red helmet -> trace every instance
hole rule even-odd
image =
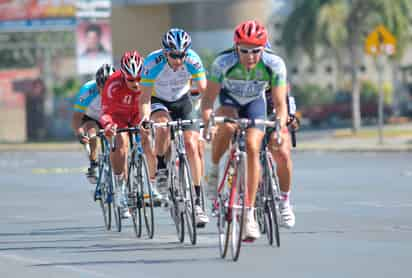
[[[133,51],[126,51],[121,58],[120,69],[124,76],[129,79],[136,79],[139,77],[142,70],[143,64],[143,59],[139,52],[135,50],[131,50]]]
[[[249,20],[238,25],[235,30],[234,37],[234,41],[236,45],[242,43],[256,45],[261,46],[265,46],[268,37],[266,29],[261,23],[255,20]]]

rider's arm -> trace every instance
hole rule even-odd
[[[279,57],[274,57],[272,62],[277,66],[272,67],[272,72],[273,76],[271,78],[271,91],[273,106],[276,110],[276,114],[280,119],[281,130],[287,125],[288,116],[288,112],[286,99],[287,95],[287,72],[285,64],[283,60]]]
[[[273,87],[271,90],[273,105],[273,106],[276,110],[276,114],[280,119],[281,129],[286,126],[288,118],[287,107],[286,98],[287,92],[286,85],[278,85],[280,86]]]
[[[101,103],[102,107],[100,119],[99,119],[101,124],[104,128],[113,122],[112,118],[112,114],[111,107],[112,107],[111,102],[114,100],[110,97],[111,93],[110,95],[108,91],[109,90],[109,86],[107,86],[109,82],[106,82],[101,98]]]
[[[72,123],[71,121],[72,127],[72,128],[76,136],[78,136],[84,133],[84,129],[81,127],[82,119],[84,115],[84,112],[74,111],[72,118]]]
[[[221,89],[221,83],[223,80],[223,72],[221,67],[219,64],[219,57],[213,63],[210,71],[208,75],[207,87],[206,92],[202,94],[201,103],[201,108],[203,121],[206,123],[209,121],[210,115],[212,113],[215,100]]]
[[[87,110],[87,108],[90,102],[90,88],[91,88],[90,84],[91,82],[89,81],[82,86],[76,96],[75,99],[72,109],[73,113],[71,125],[74,132],[76,136],[83,135],[84,131],[85,130],[81,127],[82,119],[85,114]]]
[[[147,86],[141,85],[141,89],[142,93],[139,100],[140,109],[139,107],[140,115],[141,115],[140,118],[143,119],[150,119],[151,107],[151,98],[153,86]]]
[[[203,95],[202,93],[201,104],[201,108],[203,121],[206,123],[208,122],[211,113],[212,113],[215,100],[221,89],[221,84],[214,81],[209,80],[207,83],[207,87],[206,91]]]

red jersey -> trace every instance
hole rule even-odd
[[[102,99],[102,113],[100,119],[101,123],[104,127],[111,123],[117,124],[119,128],[123,128],[129,125],[136,125],[140,122],[139,107],[139,98],[141,94],[141,91],[134,91],[128,88],[123,76],[119,69],[116,72],[112,74],[106,82],[103,90]]]

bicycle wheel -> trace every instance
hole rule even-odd
[[[259,229],[262,234],[266,233],[265,217],[264,212],[265,214],[265,210],[264,203],[265,203],[264,198],[264,192],[263,187],[264,187],[263,183],[260,183],[259,186],[256,197],[255,205],[256,209],[255,211],[257,222],[259,226]]]
[[[129,191],[128,198],[128,205],[131,213],[133,226],[135,233],[136,237],[140,238],[142,233],[142,219],[140,210],[142,206],[142,203],[140,199],[138,183],[138,171],[135,162],[131,161],[129,165],[128,174],[128,181],[127,183]]]
[[[217,216],[217,221],[219,241],[219,247],[221,259],[226,257],[229,244],[230,233],[231,229],[231,221],[228,206],[229,202],[230,190],[232,186],[232,180],[228,180],[226,176],[226,178],[224,187],[223,187],[222,191],[218,193],[217,202],[218,209]],[[228,167],[232,167],[231,165]]]
[[[110,173],[106,163],[102,162],[100,162],[99,169],[99,176],[96,188],[100,191],[100,198],[99,202],[101,207],[104,220],[104,224],[107,231],[111,229],[111,197],[110,193],[109,186]]]
[[[279,185],[274,166],[274,162],[270,154],[267,154],[267,163],[265,169],[267,170],[266,177],[266,181],[267,203],[267,207],[270,211],[272,218],[272,235],[274,231],[277,247],[280,247],[280,235],[279,231],[280,215],[278,209],[278,205],[277,205],[279,193]],[[273,238],[272,241],[271,246],[273,243]]]
[[[183,194],[179,193],[178,182],[178,175],[177,177],[178,167],[176,162],[173,158],[170,163],[169,168],[169,175],[168,179],[169,183],[169,199],[171,203],[169,209],[171,217],[175,225],[178,238],[179,242],[184,243],[184,236],[185,232],[184,225],[184,216],[179,206],[181,197]]]
[[[121,232],[122,227],[121,218],[121,210],[119,202],[119,196],[117,196],[117,191],[118,186],[115,180],[113,171],[111,169],[111,182],[112,186],[111,187],[113,208],[113,215],[115,219],[116,229],[119,232]]]
[[[185,156],[180,156],[179,165],[179,183],[181,187],[183,200],[184,200],[184,213],[187,229],[191,243],[195,246],[197,239],[197,234],[196,227],[194,206],[195,194],[194,186],[192,180],[189,164]]]
[[[138,183],[140,186],[139,195],[141,199],[141,205],[143,213],[143,216],[148,237],[152,239],[154,235],[154,214],[153,193],[152,186],[150,180],[147,162],[144,154],[139,154],[138,179]],[[140,214],[141,209],[139,209]]]
[[[241,152],[239,156],[235,173],[235,181],[234,186],[232,186],[230,199],[231,205],[232,222],[231,233],[231,246],[232,260],[237,261],[239,257],[242,240],[242,235],[243,231],[245,208],[246,208],[245,203],[246,186],[247,178],[246,153]]]
[[[105,229],[110,231],[111,227],[111,198],[109,189],[110,175],[110,167],[108,159],[107,161],[107,156],[105,152],[105,141],[99,137],[100,152],[99,157],[98,179],[96,186],[95,197],[95,201],[97,195],[100,195],[99,203],[102,210],[104,221]]]

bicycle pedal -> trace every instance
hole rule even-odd
[[[197,223],[196,226],[198,228],[205,228],[206,224],[207,223]]]

